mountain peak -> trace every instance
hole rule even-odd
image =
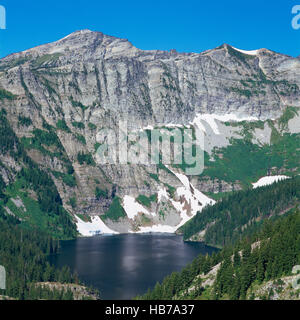
[[[25,55],[31,58],[35,58],[42,55],[49,54],[67,54],[68,56],[79,57],[89,57],[97,52],[101,52],[109,46],[117,46],[125,42],[125,39],[120,39],[109,35],[105,35],[101,32],[92,31],[88,29],[84,29],[82,30],[78,30],[69,34],[66,36],[54,42],[46,43],[18,53],[15,53],[4,58],[5,59],[13,59],[18,58]],[[127,47],[133,47],[127,40]]]
[[[80,30],[77,30],[69,34],[60,40],[68,38],[72,36],[75,36],[85,34],[93,33],[94,32],[88,29],[84,29]]]

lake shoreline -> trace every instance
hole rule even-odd
[[[101,294],[101,299],[107,300],[114,299],[118,300],[131,299],[136,296],[145,293],[149,288],[153,288],[157,281],[162,281],[164,277],[172,273],[179,271],[201,254],[211,254],[217,251],[217,249],[207,246],[203,243],[185,243],[181,237],[175,234],[157,233],[152,233],[148,234],[138,234],[98,235],[91,237],[81,237],[74,240],[67,240],[61,241],[61,247],[58,254],[49,257],[49,262],[59,268],[65,265],[69,266],[72,271],[77,273],[82,282],[99,290]]]

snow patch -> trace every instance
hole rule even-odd
[[[139,227],[139,231],[133,232],[131,233],[174,233],[194,216],[199,212],[206,206],[215,204],[215,201],[206,196],[194,187],[190,182],[187,176],[183,174],[175,172],[168,168],[181,182],[183,186],[176,189],[176,194],[180,199],[176,201],[170,197],[166,189],[162,187],[158,189],[158,204],[164,199],[171,202],[172,205],[177,211],[180,214],[181,220],[179,224],[175,226],[156,224],[151,226],[143,227]],[[136,202],[134,198],[129,196],[124,196],[124,208],[129,218],[132,219],[141,212],[146,214],[155,216],[155,213],[150,213],[142,206]]]
[[[164,125],[164,127],[171,128],[185,128],[185,127],[189,128],[191,126],[187,125],[185,126],[181,124],[174,124],[171,123]]]
[[[280,175],[276,176],[269,176],[263,177],[256,182],[257,183],[252,183],[253,187],[253,189],[260,187],[261,187],[265,186],[270,185],[278,181],[288,179],[289,177],[283,175]]]
[[[164,198],[168,200],[169,198],[169,196],[167,192],[166,188],[160,188],[158,191],[158,203],[161,202],[162,198]]]
[[[152,131],[156,129],[157,130],[163,129],[166,128],[170,129],[183,128],[190,128],[190,125],[186,125],[178,124],[169,123],[167,124],[159,124],[155,127],[151,125],[146,126],[136,130],[133,130],[133,132],[142,132],[147,130]]]
[[[186,176],[180,173],[175,172],[168,168],[181,182],[183,185],[183,187],[178,187],[176,191],[177,195],[181,198],[181,201],[175,201],[171,198],[170,200],[175,209],[180,212],[181,218],[182,219],[179,225],[176,226],[176,230],[177,229],[184,225],[188,221],[199,212],[200,212],[208,205],[212,205],[216,203],[213,199],[211,199],[195,188],[190,182]]]
[[[77,216],[75,214],[75,217],[77,221],[76,223],[78,232],[83,236],[87,237],[92,236],[99,234],[118,234],[118,232],[116,232],[107,227],[102,220],[98,216],[94,217],[91,217],[92,222],[86,222],[82,220]]]
[[[190,187],[190,183],[188,177],[183,174],[175,172],[168,167],[168,168],[181,182],[185,187],[185,188],[189,189]]]
[[[139,231],[133,233],[140,233],[138,234],[145,233],[175,233],[178,227],[174,227],[166,225],[152,225],[154,226],[146,227],[141,227],[140,226]]]
[[[129,219],[133,219],[141,213],[143,213],[149,215],[155,216],[156,214],[150,212],[135,200],[133,197],[126,195],[123,200],[123,207]]]
[[[256,55],[259,53],[259,50],[251,50],[249,51],[238,49],[232,46],[233,49],[240,52],[244,54],[251,55],[255,56]]]
[[[140,128],[141,129],[134,130],[131,132],[141,132],[149,130],[147,131],[153,131],[154,129],[155,128],[151,125],[148,125],[148,126]]]
[[[192,124],[197,126],[198,128],[204,132],[206,132],[205,125],[204,127],[203,122],[205,122],[211,127],[213,131],[216,135],[220,135],[218,124],[217,125],[216,120],[217,120],[221,122],[227,122],[232,121],[236,122],[249,121],[257,121],[258,119],[257,117],[245,116],[238,117],[236,114],[219,115],[215,114],[197,114],[195,118],[192,123]]]

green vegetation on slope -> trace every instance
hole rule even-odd
[[[15,95],[8,91],[4,89],[0,88],[0,100],[4,100],[5,99],[9,100],[13,100],[17,97]]]
[[[71,164],[57,135],[54,128],[50,126],[45,124],[47,130],[35,129],[32,131],[33,137],[29,138],[23,137],[21,141],[25,149],[29,150],[34,149],[40,151],[44,155],[46,155],[52,158],[56,157],[64,162],[70,166]]]
[[[205,208],[193,218],[184,225],[180,230],[183,234],[185,240],[190,239],[197,238],[197,234],[206,229],[204,240],[208,244],[219,247],[236,242],[243,235],[251,233],[262,225],[262,220],[268,219],[271,216],[281,215],[282,213],[300,203],[300,177],[296,177],[287,180],[278,182],[268,186],[259,188],[252,190],[239,191],[231,194],[224,198],[213,206],[209,206]]]
[[[72,122],[73,127],[80,129],[85,129],[85,127],[84,123],[80,122]]]
[[[68,174],[55,171],[52,171],[53,175],[57,178],[62,180],[67,186],[71,187],[75,187],[76,185],[76,180],[73,174]]]
[[[91,154],[86,154],[82,152],[79,152],[77,156],[77,159],[80,165],[83,165],[85,163],[88,165],[94,166],[95,164],[95,162]]]
[[[107,199],[108,197],[108,192],[107,190],[103,190],[98,187],[96,187],[95,192],[96,199],[101,200],[99,199],[103,198]]]
[[[57,121],[56,125],[57,129],[64,131],[68,133],[72,132],[71,131],[67,125],[64,119],[61,120],[61,119]]]
[[[298,211],[290,215],[281,219],[274,223],[266,222],[262,231],[257,237],[257,244],[256,248],[251,247],[251,242],[245,240],[237,245],[232,250],[228,250],[224,256],[221,267],[217,275],[214,290],[215,298],[219,299],[224,297],[231,299],[245,299],[247,292],[252,285],[273,279],[278,279],[283,276],[291,275],[292,268],[300,263],[300,212]]]
[[[75,237],[77,233],[75,224],[73,222],[71,217],[63,207],[61,198],[53,181],[47,172],[41,169],[27,154],[23,146],[11,128],[9,122],[7,121],[5,112],[3,109],[0,113],[0,151],[2,155],[7,155],[13,158],[18,163],[22,165],[22,169],[16,173],[16,179],[8,186],[2,184],[0,193],[4,195],[0,200],[0,204],[11,208],[13,213],[19,214],[22,219],[21,226],[36,226],[50,233],[57,238],[69,239]],[[20,198],[24,205],[26,210],[22,210],[15,205],[12,200]],[[30,196],[33,192],[34,196]],[[26,214],[27,212],[33,214]]]
[[[299,147],[300,143],[300,134],[288,134],[287,133],[278,136],[276,143],[261,146],[254,144],[247,140],[235,139],[232,140],[232,144],[225,148],[217,149],[214,156],[215,161],[209,161],[207,153],[206,155],[205,164],[206,166],[202,175],[204,176],[208,176],[213,179],[219,179],[230,183],[239,181],[245,186],[250,185],[251,182],[256,181],[262,176],[266,176],[271,168],[274,172],[281,170],[281,173],[291,175],[295,172],[300,173],[300,165],[299,161],[300,155],[300,151]]]
[[[300,210],[296,210],[287,216],[281,217],[276,221],[265,221],[261,231],[240,241],[233,246],[227,246],[222,250],[209,256],[200,255],[192,263],[188,265],[180,272],[174,272],[163,280],[162,283],[157,283],[153,290],[149,290],[145,295],[136,297],[136,299],[146,300],[197,299],[203,300],[212,299],[239,299],[254,298],[253,288],[256,284],[260,284],[273,279],[279,279],[283,276],[291,275],[293,266],[300,264]],[[216,266],[221,263],[216,275],[211,277],[212,285],[203,285],[203,278]],[[269,297],[259,297],[257,298],[266,299]],[[256,246],[252,245],[256,242]]]
[[[230,122],[225,122],[225,125],[228,126],[234,127],[238,127],[242,126],[242,130],[241,133],[245,140],[250,141],[254,138],[254,133],[255,129],[259,129],[263,130],[265,126],[265,122],[264,122],[260,120],[256,121],[252,121]]]
[[[62,283],[78,283],[78,279],[76,275],[71,274],[70,270],[65,267],[60,270],[56,269],[47,262],[47,255],[57,253],[59,246],[58,241],[53,240],[50,236],[35,229],[26,230],[20,226],[20,222],[11,216],[7,216],[4,212],[4,209],[0,205],[0,265],[4,265],[7,273],[6,286],[7,290],[0,290],[0,295],[4,295],[21,300],[50,299],[73,299],[73,295],[69,292],[58,291],[54,292],[46,288],[37,288],[34,284],[39,282],[52,281],[56,281]]]
[[[296,116],[298,115],[299,108],[291,107],[287,107],[284,111],[283,115],[279,118],[278,123],[281,130],[286,130],[288,127],[288,122]]]
[[[79,134],[75,134],[76,139],[81,143],[81,144],[86,145],[86,140],[84,136]]]
[[[32,122],[31,118],[27,117],[26,117],[19,115],[18,119],[19,123],[17,123],[21,126],[29,127],[31,124],[32,126]]]
[[[47,68],[51,63],[55,63],[58,61],[59,57],[63,55],[62,53],[56,53],[52,54],[47,54],[40,56],[34,60],[31,64],[32,67],[35,68]]]
[[[149,208],[151,207],[151,203],[157,201],[157,196],[156,194],[154,195],[150,195],[152,196],[148,197],[144,195],[139,195],[136,199],[136,201],[140,203],[140,204]]]
[[[105,220],[109,219],[114,221],[118,221],[121,218],[123,218],[127,216],[125,211],[121,204],[121,202],[120,198],[116,197],[113,200],[109,209],[104,215],[100,217]]]
[[[236,127],[242,127],[240,132],[242,139],[231,138],[229,146],[221,148],[214,148],[212,156],[214,161],[210,161],[209,155],[205,152],[205,166],[203,176],[209,177],[213,180],[224,181],[228,183],[236,183],[240,184],[244,187],[250,186],[250,183],[256,181],[261,177],[271,174],[284,174],[290,176],[300,172],[300,164],[299,160],[300,156],[300,133],[292,134],[287,132],[289,121],[299,114],[299,108],[291,107],[286,107],[282,115],[278,120],[256,121],[249,122],[245,121],[237,123],[235,122],[226,122],[225,125]],[[267,125],[271,130],[271,139],[270,143],[261,144],[253,143],[255,129],[264,129]]]
[[[88,107],[83,105],[81,102],[77,101],[74,100],[73,97],[69,97],[69,99],[71,103],[74,108],[79,108],[83,110],[81,111],[86,111],[84,110],[88,109]]]

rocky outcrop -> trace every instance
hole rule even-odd
[[[73,300],[100,300],[100,298],[98,294],[92,290],[84,286],[76,284],[65,284],[57,282],[41,282],[34,285],[38,288],[39,287],[48,289],[52,291],[56,290],[57,291],[62,292],[66,292],[70,291],[71,292],[73,296]]]
[[[149,165],[100,165],[95,162],[98,145],[96,138],[98,130],[108,128],[118,133],[118,120],[126,120],[131,131],[160,126],[189,126],[206,131],[204,149],[211,158],[216,147],[220,148],[228,146],[231,138],[243,138],[240,127],[226,123],[233,118],[265,120],[280,117],[287,106],[300,107],[300,60],[265,49],[249,53],[245,53],[226,44],[214,49],[199,53],[184,53],[160,51],[145,51],[135,48],[129,41],[82,29],[58,41],[8,56],[0,60],[0,106],[6,110],[8,119],[16,134],[24,143],[31,158],[43,169],[49,171],[58,189],[66,209],[73,214],[99,215],[106,219],[110,227],[120,231],[139,231],[140,226],[173,226],[182,222],[181,201],[176,193],[184,185],[173,172],[161,166]],[[116,197],[120,198],[120,204],[124,206],[124,197],[128,195],[137,198],[141,195],[150,197],[161,192],[168,194],[148,210],[144,220],[141,212],[136,212],[135,220],[123,215],[119,221],[105,216]],[[200,191],[216,193],[241,189],[240,181],[229,182],[198,176],[190,178],[194,187]],[[10,160],[10,165],[1,166],[1,174],[6,182],[11,181],[22,165]],[[41,131],[54,132],[58,141],[52,143],[39,140]],[[254,137],[255,143],[261,144],[264,131],[257,130]],[[271,139],[271,128],[263,142]],[[77,183],[70,181],[70,173]],[[200,115],[209,115],[202,119]],[[188,216],[193,216],[186,210]]]

